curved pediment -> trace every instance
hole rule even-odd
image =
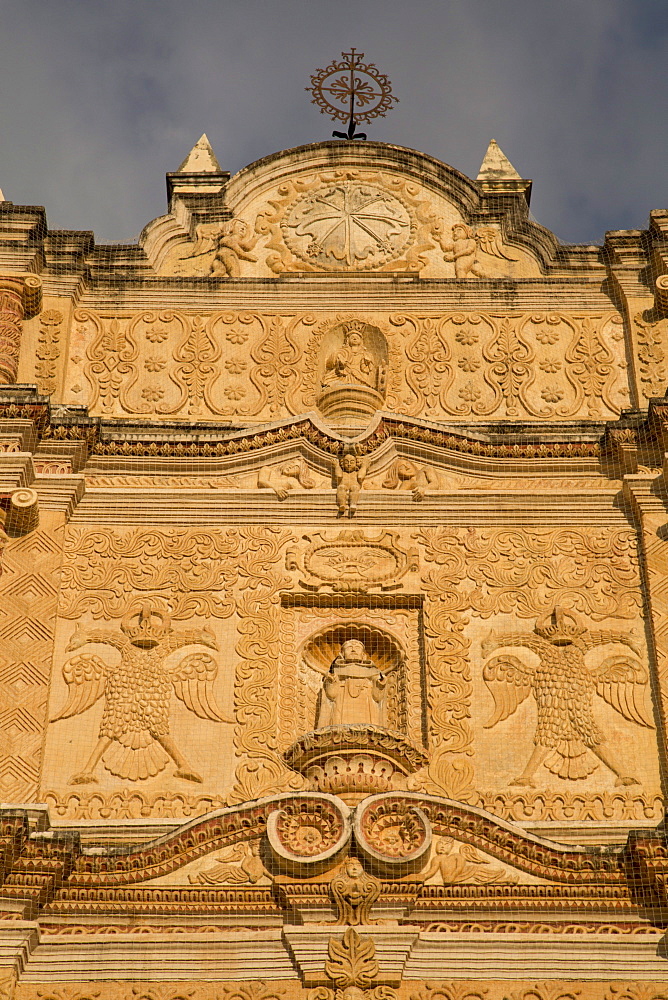
[[[365,866],[389,878],[405,875],[406,859],[416,853],[411,843],[392,833],[417,815],[425,828],[417,865],[413,865],[412,881],[439,884],[515,882],[526,877],[583,886],[590,883],[620,886],[625,881],[617,854],[606,849],[573,847],[537,837],[476,807],[432,795],[399,792],[368,796],[351,812],[339,797],[322,793],[306,792],[274,796],[210,813],[183,824],[172,833],[139,847],[99,849],[78,856],[66,888],[94,889],[143,883],[203,886],[265,885],[285,873],[285,861],[292,862],[287,872],[295,878],[312,877],[337,868],[345,854],[358,852]]]
[[[539,277],[557,250],[553,235],[528,221],[526,200],[522,191],[513,192],[500,211],[484,181],[473,181],[447,164],[416,151],[381,143],[324,142],[308,145],[263,158],[241,170],[205,205],[191,211],[186,200],[172,199],[172,214],[151,222],[142,235],[142,243],[154,266],[162,275],[224,279],[269,277],[294,273],[322,274],[407,273],[422,277],[464,280]]]

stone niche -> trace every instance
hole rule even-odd
[[[376,411],[384,406],[387,383],[388,347],[385,338],[379,329],[361,321],[353,320],[338,324],[325,334],[322,341],[317,376],[316,406],[332,426],[339,427],[366,425]]]
[[[285,753],[286,763],[305,776],[313,790],[340,795],[351,803],[366,795],[405,787],[406,777],[428,763],[424,749],[407,739],[411,680],[407,654],[398,640],[381,629],[361,622],[347,621],[328,625],[310,636],[304,644],[300,654],[302,669],[306,674],[306,691],[310,691],[312,730],[299,738]]]

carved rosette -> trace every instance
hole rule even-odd
[[[35,274],[23,277],[0,276],[0,384],[12,384],[16,382],[19,359],[23,319],[28,315],[34,314],[39,305],[41,288],[41,281]]]
[[[423,810],[398,796],[381,795],[366,799],[356,810],[354,822],[354,834],[358,847],[374,869],[392,871],[396,874],[420,870],[432,844],[432,833],[430,821]]]
[[[332,867],[347,848],[352,830],[349,810],[345,804],[330,797],[312,796],[302,794],[286,801],[283,805],[270,813],[267,820],[267,837],[278,867],[293,874],[306,867],[310,874]]]
[[[315,791],[339,795],[347,802],[353,803],[370,794],[385,792],[402,787],[407,776],[428,764],[427,755],[401,734],[370,725],[347,725],[326,727],[307,734],[290,747],[284,756],[287,764],[306,777]]]

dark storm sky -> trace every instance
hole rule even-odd
[[[249,162],[277,150],[330,137],[333,124],[312,106],[304,89],[312,72],[354,45],[389,76],[401,104],[368,128],[369,137],[426,151],[474,177],[490,138],[495,137],[522,176],[534,178],[533,214],[566,242],[601,241],[606,229],[645,227],[650,209],[668,207],[668,2],[662,0],[184,0],[4,0],[0,13],[0,186],[14,203],[45,204],[51,228],[94,229],[99,241],[134,239],[147,221],[165,211],[164,172],[175,169],[203,131],[207,133],[223,168],[235,172]]]

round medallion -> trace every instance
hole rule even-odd
[[[293,254],[308,264],[329,270],[374,269],[399,258],[412,242],[414,227],[408,210],[401,200],[378,186],[350,181],[342,182],[309,192],[288,208],[281,224],[284,241]]]

